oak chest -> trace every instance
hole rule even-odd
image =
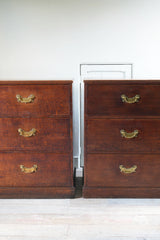
[[[1,81],[0,84],[0,145],[0,198],[53,198],[74,197],[72,156],[72,81]]]
[[[85,138],[84,145],[85,151],[84,174],[84,178],[83,197],[160,197],[160,81],[145,80],[93,80],[85,80]]]

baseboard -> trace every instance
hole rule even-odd
[[[81,177],[82,179],[83,175],[83,168],[82,167],[80,168],[76,168],[76,177]]]

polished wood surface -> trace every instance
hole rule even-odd
[[[24,85],[22,86],[27,85],[72,85],[73,81],[71,80],[0,80],[0,85],[11,85],[9,86],[16,85]]]
[[[103,152],[108,152],[119,153],[117,152],[125,153],[129,152],[130,153],[160,153],[160,119],[102,119],[87,119],[86,122],[86,140],[87,142],[86,151],[90,153]],[[128,139],[122,136],[120,132],[121,128],[122,129],[129,133],[133,132],[134,130],[138,130],[138,134],[135,138]]]
[[[0,183],[0,187],[6,186],[9,187],[26,187],[24,186],[31,187],[52,187],[50,186],[57,187],[57,186],[64,187],[69,187],[72,183],[72,172],[70,168],[70,164],[71,160],[69,154],[40,153],[17,152],[13,153],[0,153],[0,175],[1,179]],[[32,173],[26,173],[21,171],[20,165],[25,165],[23,166],[30,169],[33,165],[37,165],[37,171]]]
[[[156,85],[160,84],[160,80],[156,79],[157,80],[149,79],[145,79],[137,80],[138,79],[129,80],[131,79],[119,80],[114,79],[110,80],[101,80],[95,79],[97,80],[91,79],[93,80],[84,80],[85,85],[89,84],[94,85],[94,84],[97,85],[104,85],[102,84],[109,85],[124,85],[128,84],[132,86],[132,85],[136,85],[135,84],[139,86],[140,85]],[[0,81],[0,85],[1,83],[2,82],[4,81]]]
[[[109,80],[96,80],[92,81],[86,80],[85,83],[85,135],[84,178],[83,197],[90,197],[160,197],[160,140],[160,93],[160,80],[119,80],[115,81]],[[134,103],[123,102],[121,98],[122,93],[129,98],[140,95],[139,101]],[[126,138],[119,132],[123,129],[127,133],[132,133],[138,129],[138,134],[132,138]],[[120,171],[120,164],[123,168],[123,172],[132,169],[133,173],[125,173]],[[134,170],[133,166],[136,166],[135,172]]]
[[[75,187],[72,186],[68,187],[53,187],[55,186],[49,187],[44,186],[42,187],[0,187],[0,198],[9,199],[32,199],[43,199],[48,198],[46,199],[59,198],[73,198],[75,194]]]
[[[151,82],[145,85],[143,80],[138,84],[133,85],[133,82],[131,85],[130,81],[123,81],[124,84],[120,83],[120,81],[116,84],[112,82],[110,84],[106,84],[106,82],[101,82],[101,84],[97,83],[100,81],[96,81],[95,85],[92,80],[91,83],[87,80],[86,85],[86,95],[87,99],[86,108],[86,114],[89,116],[107,117],[118,118],[129,118],[134,117],[132,118],[149,117],[160,117],[160,107],[159,109],[160,101],[160,81],[157,81],[157,85]],[[138,102],[131,104],[126,103],[122,101],[121,96],[123,94],[130,98],[136,96],[137,94],[141,97]]]
[[[160,198],[160,188],[144,187],[146,188],[136,187],[89,187],[87,186],[83,188],[83,197],[88,198]]]
[[[154,154],[96,154],[87,154],[87,161],[88,159],[87,169],[86,184],[92,187],[160,187],[159,175],[160,173],[160,155]],[[119,166],[122,165],[126,168],[130,168],[136,165],[137,167],[135,172],[129,173],[125,173],[121,172]]]
[[[59,153],[63,152],[70,153],[71,149],[70,132],[70,120],[68,119],[41,118],[24,119],[23,118],[0,118],[0,151],[7,150],[17,151],[21,150],[28,151],[37,151],[54,152]],[[29,131],[34,128],[37,130],[34,136],[28,137],[21,136],[18,131],[19,127],[25,131]]]
[[[0,102],[1,104],[0,119],[0,198],[59,198],[74,197],[73,167],[72,130],[72,81],[0,81]],[[18,102],[16,96],[18,93],[22,98],[26,98],[32,94],[35,97],[33,102],[28,103]],[[36,129],[35,135],[25,137],[32,128]],[[37,165],[37,172],[32,172],[34,165]],[[29,173],[23,171],[25,168]],[[19,166],[23,165],[22,170]],[[18,129],[22,129],[19,133]],[[26,135],[23,137],[24,131]]]
[[[12,85],[0,85],[0,101],[1,105],[0,118],[9,117],[23,117],[27,118],[40,117],[54,117],[60,115],[69,116],[71,112],[71,107],[70,103],[71,95],[70,88],[70,84],[48,85],[40,83],[38,84]],[[19,95],[23,97],[29,97],[32,93],[36,98],[30,103],[22,103],[17,101],[16,95]]]

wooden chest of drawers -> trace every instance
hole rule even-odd
[[[160,81],[145,80],[99,80],[91,81],[85,81],[85,137],[84,146],[85,152],[83,197],[143,197],[160,197]]]
[[[0,198],[62,198],[74,196],[73,176],[72,137],[72,81],[0,81],[0,104],[1,108],[0,113]]]

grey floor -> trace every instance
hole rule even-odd
[[[54,199],[38,200],[34,199],[30,200],[23,199],[19,200],[15,199],[8,200],[4,199],[0,199],[0,240],[12,239],[17,240],[94,240],[160,240],[160,199],[87,199],[79,198],[80,194],[80,190],[78,190],[75,199]]]

